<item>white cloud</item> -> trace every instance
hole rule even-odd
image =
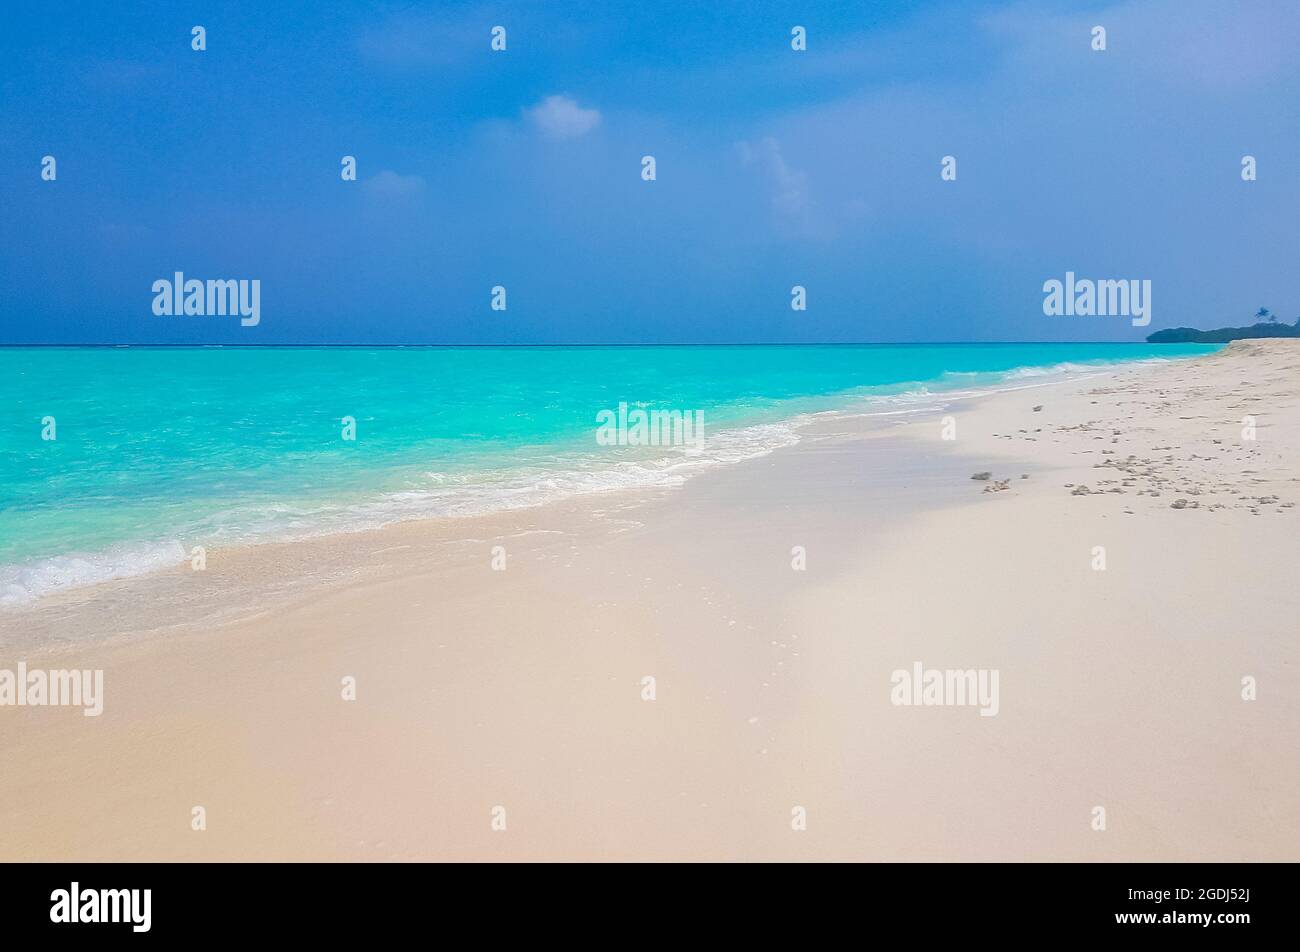
[[[771,199],[773,210],[784,219],[803,228],[809,227],[812,223],[812,204],[808,177],[806,173],[790,166],[784,156],[779,142],[771,137],[765,137],[755,142],[742,141],[737,144],[737,150],[744,166],[757,169],[771,190]]]
[[[1035,75],[1071,67],[1082,75],[1094,75],[1102,63],[1123,83],[1158,83],[1237,95],[1280,77],[1295,76],[1295,47],[1300,40],[1300,17],[1295,16],[1295,0],[1257,0],[1251,3],[1226,4],[1212,0],[1134,0],[1087,14],[1047,11],[1025,1],[982,18],[994,36],[1012,41],[1010,66],[1023,73]],[[1102,58],[1078,37],[1087,36],[1094,24],[1107,28],[1108,58]]]
[[[556,139],[566,139],[584,135],[600,123],[601,115],[598,110],[582,108],[571,98],[561,95],[553,95],[547,97],[536,106],[525,111],[526,117],[546,136]]]

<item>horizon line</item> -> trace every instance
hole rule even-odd
[[[101,342],[65,342],[0,343],[0,349],[45,348],[100,348],[104,349],[163,348],[218,349],[229,348],[449,348],[641,347],[764,347],[787,346],[851,347],[866,346],[921,346],[1115,344],[1212,343],[1195,341],[1153,342],[1144,339],[1135,341],[1081,340],[1058,341],[1048,340],[1018,340],[996,341],[964,340],[930,341],[771,341],[745,342],[553,342],[531,343],[435,343],[419,342],[379,343],[364,342],[206,343],[144,342],[121,343]]]

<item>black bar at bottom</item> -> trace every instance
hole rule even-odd
[[[1280,864],[1010,864],[722,865],[705,869],[697,865],[614,866],[597,870],[584,866],[393,864],[16,864],[0,867],[0,921],[6,938],[169,940],[291,936],[296,939],[399,938],[419,926],[466,927],[485,937],[503,929],[531,931],[534,937],[658,934],[663,942],[683,933],[662,931],[679,921],[737,933],[844,926],[860,936],[892,934],[896,929],[919,939],[997,940],[1001,938],[1124,936],[1229,942],[1293,934],[1290,902],[1295,866]]]

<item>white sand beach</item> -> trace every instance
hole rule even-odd
[[[939,412],[889,417],[825,416],[794,447],[693,478],[680,489],[590,495],[531,510],[209,553],[208,568],[101,585],[0,614],[0,665],[104,670],[104,713],[47,707],[0,708],[0,860],[346,859],[369,860],[1295,860],[1300,857],[1300,584],[1300,341],[1240,341],[1208,358],[1112,369],[1086,377],[956,400]],[[997,714],[969,705],[903,706],[891,702],[893,672],[924,668],[997,671]],[[505,547],[506,569],[493,570],[493,546]],[[343,678],[355,678],[356,700],[343,699]],[[192,829],[194,807],[205,810],[206,830]]]

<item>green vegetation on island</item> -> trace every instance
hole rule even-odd
[[[1146,341],[1152,343],[1222,343],[1240,339],[1271,338],[1300,338],[1300,317],[1292,324],[1280,323],[1276,314],[1271,313],[1268,308],[1260,307],[1254,316],[1261,321],[1248,327],[1228,327],[1211,330],[1202,330],[1186,327],[1171,328],[1158,331],[1147,336]]]

